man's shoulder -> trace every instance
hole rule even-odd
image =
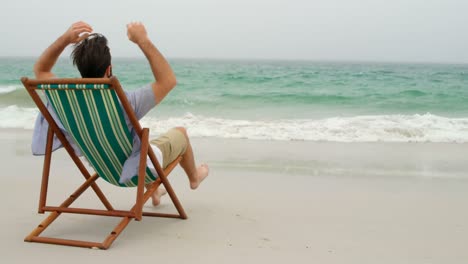
[[[156,106],[156,103],[154,95],[151,84],[148,84],[134,90],[125,91],[125,93],[136,114],[139,119],[141,118],[154,107]]]

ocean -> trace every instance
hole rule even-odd
[[[143,125],[150,128],[154,135],[174,126],[186,126],[192,137],[238,138],[261,140],[332,141],[341,142],[468,142],[468,65],[336,62],[217,60],[189,59],[175,59],[170,61],[178,80],[178,85],[164,100],[142,120]],[[19,80],[23,76],[33,77],[32,68],[35,58],[0,58],[0,128],[15,128],[32,129],[38,111]],[[126,90],[133,90],[153,81],[153,76],[146,60],[142,58],[136,59],[114,58],[113,71]],[[78,77],[79,73],[67,57],[59,60],[54,69],[59,77]]]

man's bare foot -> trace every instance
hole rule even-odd
[[[167,191],[163,188],[159,187],[159,188],[155,190],[152,196],[152,202],[153,206],[157,206],[159,205],[161,201],[161,197],[166,194],[167,194]]]
[[[190,182],[190,186],[192,190],[193,190],[197,189],[202,181],[208,176],[209,172],[209,168],[207,164],[204,163],[197,167],[197,174],[196,181]]]

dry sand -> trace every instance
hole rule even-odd
[[[122,263],[141,261],[164,263],[453,263],[468,263],[468,174],[468,144],[352,143],[275,142],[242,140],[194,139],[193,144],[199,161],[207,161],[211,166],[211,174],[197,191],[191,191],[187,180],[179,168],[169,177],[189,216],[189,220],[145,218],[140,222],[132,222],[108,251],[23,242],[24,237],[46,216],[37,214],[37,209],[42,163],[42,157],[32,157],[29,150],[31,131],[0,129],[0,137],[3,174],[0,192],[3,210],[0,227],[2,263]],[[46,234],[51,236],[101,241],[117,222],[118,218],[78,215],[66,215],[58,219]],[[54,152],[49,201],[49,205],[57,205],[80,184],[82,178],[64,151]],[[135,189],[116,188],[100,180],[98,182],[115,207],[126,210],[134,200]],[[88,192],[76,202],[76,206],[101,206],[93,193]],[[173,210],[166,196],[158,210],[167,211]],[[145,210],[153,210],[149,202]]]

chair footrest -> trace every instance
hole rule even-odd
[[[183,218],[181,215],[175,214],[157,213],[149,212],[143,212],[142,215],[145,216],[158,217],[175,218],[186,219],[188,218]]]
[[[32,237],[29,239],[25,239],[26,242],[35,242],[60,245],[74,246],[79,247],[91,248],[108,249],[101,243],[84,241],[76,240],[63,239],[47,237],[39,237],[35,236],[37,237]]]
[[[62,213],[86,214],[93,215],[112,216],[115,217],[127,217],[134,218],[135,214],[134,213],[129,211],[115,210],[103,210],[91,209],[79,208],[59,207],[46,206],[42,208],[45,211],[57,212]]]

